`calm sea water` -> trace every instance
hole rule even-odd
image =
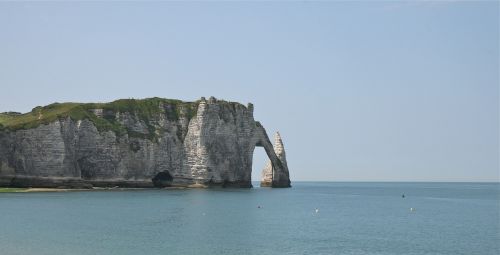
[[[295,183],[292,189],[273,189],[265,188],[243,189],[111,191],[43,193],[0,193],[0,255],[29,254],[40,255],[69,254],[78,255],[115,254],[119,255],[142,254],[339,254],[500,254],[500,185],[475,183]]]

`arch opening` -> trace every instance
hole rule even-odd
[[[260,146],[256,146],[253,153],[251,178],[251,182],[254,188],[255,187],[260,187],[261,185],[263,171],[263,167],[266,165],[269,160],[269,158],[264,148]]]
[[[260,186],[273,187],[291,187],[290,182],[289,176],[288,167],[286,163],[286,158],[284,149],[282,141],[280,136],[278,132],[276,133],[274,147],[270,142],[265,130],[261,129],[261,133],[256,142],[255,146],[259,147],[263,147],[268,157],[269,161],[265,166],[263,170]]]

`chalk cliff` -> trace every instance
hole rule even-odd
[[[259,186],[266,187],[273,187],[273,180],[281,179],[285,179],[289,178],[287,173],[280,171],[275,171],[278,169],[273,167],[273,163],[270,159],[262,171],[261,185]],[[278,158],[283,164],[285,169],[288,169],[285,152],[282,140],[279,132],[276,132],[275,136],[274,151]]]
[[[261,182],[273,187],[290,187],[289,173],[282,143],[278,135],[280,145],[272,145],[263,126],[253,118],[253,104],[244,105],[237,103],[219,100],[212,97],[207,100],[203,98],[195,102],[187,102],[158,98],[138,100],[129,99],[100,104],[58,103],[33,109],[30,113],[21,114],[12,112],[0,114],[0,186],[88,188],[93,186],[106,187],[118,186],[122,187],[213,186],[251,187],[252,158],[255,146],[263,146],[270,160],[267,170],[274,173]]]

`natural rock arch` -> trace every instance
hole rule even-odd
[[[267,163],[262,172],[261,187],[291,187],[288,168],[283,144],[279,133],[277,132],[275,136],[275,142],[274,147],[271,143],[264,128],[258,122],[258,127],[255,134],[256,140],[255,146],[263,147],[269,159],[268,163]]]
[[[0,129],[0,183],[5,186],[22,187],[72,187],[76,188],[93,187],[162,187],[171,186],[202,187],[215,186],[252,188],[251,180],[253,153],[256,146],[263,147],[269,158],[269,165],[264,172],[263,186],[282,187],[290,187],[289,175],[281,139],[277,137],[274,147],[261,124],[254,119],[253,113],[254,107],[250,102],[246,107],[239,103],[219,100],[212,97],[207,100],[203,98],[194,102],[184,102],[177,100],[154,98],[137,100],[131,99],[101,104],[97,109],[95,104],[61,104],[53,104],[42,108],[46,112],[62,112],[60,117],[53,120],[48,118],[40,120],[33,127],[29,122]],[[81,118],[73,119],[74,112]],[[35,109],[31,114],[39,113]]]

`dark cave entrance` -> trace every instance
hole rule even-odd
[[[173,176],[168,172],[170,171],[161,171],[163,172],[159,172],[154,178],[152,178],[153,185],[156,187],[162,188],[163,187],[167,187],[171,186],[173,180]]]

